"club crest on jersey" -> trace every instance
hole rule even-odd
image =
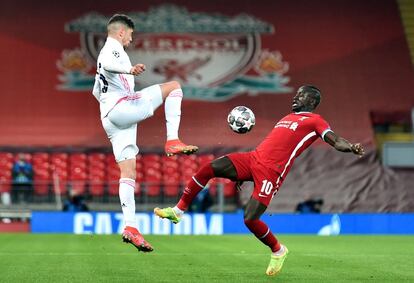
[[[112,54],[117,58],[119,58],[120,55],[118,51],[114,50],[113,52],[112,50]]]
[[[241,94],[255,95],[259,93],[268,93],[273,94],[289,92],[293,89],[287,85],[289,78],[285,76],[289,69],[289,64],[283,61],[281,52],[261,48],[261,35],[268,35],[274,32],[273,25],[246,14],[229,17],[224,15],[190,12],[185,7],[168,4],[152,7],[147,12],[136,12],[127,14],[132,18],[139,33],[134,37],[134,41],[127,50],[130,59],[133,64],[142,63],[147,66],[147,71],[136,78],[136,88],[138,89],[164,81],[177,80],[182,84],[186,99],[213,101],[224,101]],[[73,20],[65,25],[66,32],[80,33],[81,50],[89,62],[96,62],[99,52],[106,40],[106,25],[110,16],[106,16],[93,12]],[[64,75],[59,77],[61,82],[60,88],[76,90],[81,83],[86,89],[92,89],[94,77],[92,73],[85,70],[76,70],[78,76],[74,77],[68,69]],[[120,55],[113,53],[115,57]],[[90,82],[86,84],[88,78]]]

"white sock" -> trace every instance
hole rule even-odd
[[[176,206],[175,206],[172,208],[175,213],[178,217],[182,217],[182,216],[184,213],[184,211],[180,209]]]
[[[134,197],[135,189],[135,180],[128,178],[120,178],[119,183],[119,195],[122,209],[124,218],[125,225],[137,228],[137,225],[135,213],[135,201]]]
[[[281,247],[278,251],[274,252],[272,252],[273,255],[278,256],[282,255],[284,253],[285,249],[285,248],[282,244]]]
[[[183,95],[182,88],[172,90],[165,100],[165,113],[167,133],[167,140],[178,139],[178,132],[180,123],[181,113],[181,104]]]

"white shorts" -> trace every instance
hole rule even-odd
[[[136,144],[137,134],[137,123],[152,116],[154,112],[162,103],[162,93],[160,85],[153,85],[135,93],[135,95],[121,101],[109,112],[107,116],[102,119],[102,124],[111,142],[116,161],[118,162],[129,159],[134,159],[138,153],[139,150]]]

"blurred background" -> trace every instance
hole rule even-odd
[[[414,146],[413,139],[414,99],[414,2],[406,0],[312,0],[171,1],[43,1],[1,1],[0,8],[0,86],[0,206],[1,230],[29,231],[32,217],[36,212],[81,211],[119,212],[118,183],[119,174],[108,140],[99,120],[99,105],[91,93],[95,71],[96,57],[106,38],[105,25],[110,16],[118,12],[129,14],[136,23],[133,45],[127,50],[133,63],[147,64],[146,74],[136,78],[136,89],[175,79],[183,85],[184,95],[180,133],[182,141],[200,146],[200,152],[193,156],[165,157],[163,152],[166,133],[162,106],[155,115],[139,125],[136,193],[137,211],[145,214],[156,206],[171,206],[177,201],[185,184],[202,164],[229,152],[250,150],[258,145],[279,119],[290,112],[292,99],[298,87],[304,84],[313,84],[322,90],[323,99],[318,111],[329,123],[335,132],[352,142],[361,142],[366,148],[366,155],[362,158],[340,153],[320,141],[316,143],[297,160],[285,182],[268,209],[268,213],[409,213],[414,211]],[[238,213],[250,196],[253,184],[245,183],[240,193],[236,191],[234,183],[224,179],[215,179],[192,206],[193,212]],[[239,105],[249,106],[256,114],[256,125],[250,133],[242,135],[231,132],[226,121],[229,111]]]

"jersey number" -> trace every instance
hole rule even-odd
[[[273,184],[269,181],[267,180],[263,180],[262,183],[261,193],[263,193],[267,195],[271,195],[270,194],[273,188]]]
[[[108,82],[103,74],[99,73],[99,78],[102,82],[103,87],[101,89],[102,93],[106,93],[108,90]],[[101,66],[100,62],[99,65],[99,71],[101,67]]]
[[[99,77],[102,82],[103,86],[101,90],[103,92],[101,93],[106,93],[108,90],[108,83],[104,75],[100,74]]]

